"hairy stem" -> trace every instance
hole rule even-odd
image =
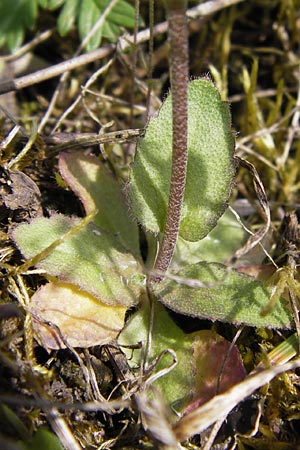
[[[173,144],[172,157],[172,168],[169,198],[165,228],[161,245],[156,260],[154,267],[154,273],[150,279],[150,283],[161,281],[170,264],[174,251],[179,231],[180,219],[185,187],[187,160],[187,135],[188,125],[187,98],[188,72],[188,32],[186,14],[186,1],[166,1],[165,2],[168,13],[170,52],[170,72],[172,99]]]

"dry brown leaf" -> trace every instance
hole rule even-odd
[[[107,343],[115,339],[117,335],[124,325],[125,312],[127,308],[122,306],[107,306],[91,295],[72,284],[56,281],[47,284],[40,288],[31,298],[30,306],[33,318],[33,326],[36,333],[43,346],[47,348],[54,349],[65,348],[66,346],[79,347],[88,347]]]

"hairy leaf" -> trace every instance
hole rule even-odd
[[[171,265],[171,270],[177,270],[181,267],[199,262],[204,260],[210,262],[219,262],[223,263],[230,260],[236,250],[242,246],[245,240],[246,234],[244,230],[229,210],[227,210],[218,222],[217,226],[203,239],[201,241],[193,242],[187,241],[179,237],[175,250]]]
[[[64,180],[83,203],[84,208],[87,215],[96,210],[98,211],[94,219],[95,224],[102,230],[115,234],[116,238],[119,238],[123,245],[135,255],[139,255],[139,238],[137,225],[133,221],[130,216],[124,200],[120,185],[117,181],[107,169],[96,157],[90,156],[86,156],[81,152],[74,152],[70,153],[61,153],[59,160],[59,167],[60,173]]]
[[[123,247],[115,236],[100,230],[92,223],[64,240],[47,256],[38,261],[36,266],[46,271],[47,274],[58,277],[59,279],[73,283],[101,300],[104,304],[130,306],[137,303],[140,292],[140,282],[144,279],[140,273],[142,269],[138,261]],[[55,241],[63,237],[66,233],[79,224],[79,219],[71,218],[61,215],[54,215],[50,218],[36,218],[29,224],[21,224],[13,232],[13,238],[16,243],[26,258],[32,258],[47,248]]]
[[[148,363],[168,349],[172,349],[176,354],[178,362],[176,366],[171,371],[160,378],[154,385],[159,386],[163,393],[166,401],[171,404],[176,409],[181,409],[186,406],[192,398],[194,379],[195,362],[192,359],[192,351],[191,344],[185,337],[184,333],[173,321],[169,316],[163,307],[156,302],[154,305],[154,317],[152,334],[151,339],[152,340],[150,352],[148,356]],[[124,329],[119,336],[118,341],[120,345],[131,346],[141,343],[144,349],[148,340],[150,311],[148,303],[144,303],[140,309],[130,318]],[[140,367],[142,358],[141,349],[133,350],[129,348],[123,347],[123,351],[127,354],[129,363],[133,368]],[[155,368],[154,372],[156,373],[160,370],[166,369],[171,366],[173,362],[173,358],[170,353],[166,353]]]
[[[189,241],[196,241],[201,239],[209,233],[225,210],[230,192],[232,179],[234,175],[233,153],[234,149],[234,141],[230,128],[231,122],[228,104],[221,101],[220,95],[212,82],[207,78],[190,81],[188,91],[188,112],[189,116],[188,135],[188,161],[186,186],[180,226],[180,236]],[[158,116],[149,120],[145,136],[138,144],[136,156],[129,187],[129,195],[132,205],[132,209],[137,219],[146,229],[156,233],[163,232],[170,186],[172,151],[172,98],[170,94],[163,104]]]
[[[164,399],[177,411],[185,409],[189,411],[206,401],[217,393],[222,392],[245,377],[245,372],[240,356],[236,348],[232,349],[231,353],[226,353],[231,344],[211,330],[198,331],[190,334],[185,334],[174,322],[163,307],[154,302],[153,327],[151,337],[151,346],[148,356],[148,362],[149,366],[160,355],[164,355],[155,367],[151,376],[171,366],[173,359],[170,353],[163,353],[169,348],[176,354],[177,364],[170,372],[163,375],[154,382],[154,386],[159,387],[164,395]],[[120,344],[130,346],[140,343],[144,349],[148,340],[150,312],[148,304],[144,304],[129,320],[120,334],[118,340]],[[128,356],[128,361],[132,368],[140,367],[142,354],[140,349],[122,348]]]
[[[166,279],[154,287],[154,291],[162,303],[173,310],[186,315],[232,323],[243,324],[260,327],[289,328],[292,320],[292,315],[287,302],[283,299],[277,302],[272,312],[263,318],[261,314],[264,307],[268,304],[272,289],[267,288],[264,284],[238,272],[231,270],[220,264],[214,263],[201,262],[187,267],[176,274],[179,278],[175,281]],[[204,287],[195,286],[196,282],[207,283]]]

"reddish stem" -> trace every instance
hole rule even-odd
[[[166,2],[166,6],[168,10],[168,15],[170,51],[170,72],[172,99],[173,145],[171,181],[165,228],[161,245],[156,260],[154,268],[154,273],[150,279],[150,283],[161,281],[165,272],[169,266],[174,253],[176,242],[178,237],[182,205],[183,203],[186,176],[187,158],[187,135],[188,125],[187,98],[188,72],[188,31],[186,13],[185,2],[176,1],[178,2]]]

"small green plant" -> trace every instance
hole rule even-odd
[[[103,344],[115,338],[123,328],[125,313],[129,307],[141,305],[119,336],[120,343],[130,345],[144,340],[149,330],[146,281],[153,261],[148,261],[144,264],[140,255],[137,220],[150,238],[148,255],[153,255],[160,241],[165,222],[171,173],[172,145],[171,95],[168,95],[157,117],[150,119],[144,136],[137,145],[137,153],[128,184],[124,188],[102,162],[93,156],[84,156],[82,152],[62,153],[59,159],[59,170],[63,179],[82,201],[88,218],[82,220],[54,213],[50,218],[37,218],[16,227],[13,232],[13,239],[28,261],[22,271],[33,264],[49,276],[49,283],[34,294],[31,300],[31,310],[38,319],[33,321],[36,332],[44,346],[51,348],[65,347],[65,342],[74,346],[87,346]],[[227,225],[223,221],[212,231],[226,207],[234,174],[233,146],[228,105],[222,102],[219,94],[212,82],[205,78],[191,81],[188,88],[188,107],[189,111],[187,179],[178,239],[170,270],[161,282],[154,282],[149,286],[156,305],[155,310],[153,345],[148,356],[155,359],[159,350],[171,348],[178,355],[186,353],[187,349],[207,342],[208,336],[186,335],[175,325],[157,301],[184,315],[262,327],[289,327],[292,318],[287,302],[279,300],[267,316],[262,316],[261,311],[268,303],[272,290],[260,282],[227,267],[219,261],[229,256],[225,249],[218,261],[204,261],[205,238],[211,232],[222,248],[222,228]],[[188,359],[182,358],[171,372],[159,381],[168,401],[182,407],[202,396],[204,392],[198,387],[194,393],[196,354],[193,350]],[[184,373],[186,378],[176,390],[169,393],[170,380],[182,379]],[[172,367],[173,356],[169,355],[158,365],[158,369]]]
[[[292,314],[284,300],[279,300],[268,315],[261,314],[271,295],[271,288],[223,264],[226,251],[220,253],[220,259],[204,256],[204,239],[212,233],[222,249],[224,220],[216,227],[218,221],[226,210],[235,174],[234,145],[229,108],[210,79],[204,78],[188,81],[186,2],[179,0],[174,2],[164,1],[168,15],[171,52],[177,44],[176,52],[171,55],[171,93],[165,100],[157,116],[150,119],[143,138],[138,142],[135,160],[126,187],[122,186],[106,166],[93,156],[85,156],[80,153],[62,153],[59,159],[60,175],[81,200],[86,212],[85,220],[54,214],[49,218],[38,218],[14,228],[13,239],[27,260],[22,271],[33,265],[45,272],[50,281],[32,296],[30,305],[36,335],[45,347],[57,349],[71,345],[85,347],[106,343],[118,337],[118,343],[127,348],[140,342],[141,346],[130,359],[131,367],[142,366],[145,383],[158,383],[167,402],[178,411],[190,411],[206,401],[216,393],[224,391],[244,377],[245,372],[238,352],[230,352],[225,364],[222,356],[229,348],[228,343],[212,331],[200,331],[187,335],[169,317],[164,306],[183,315],[252,326],[282,328],[291,326]],[[143,262],[140,252],[138,224],[142,227],[148,242],[148,258]],[[133,306],[138,308],[124,326],[125,312]],[[202,371],[209,375],[209,390]],[[67,1],[64,8],[70,8],[71,3]]]
[[[80,40],[83,41],[103,14],[103,19],[97,28],[93,32],[91,37],[84,45],[85,50],[89,51],[97,48],[104,37],[111,41],[115,41],[122,32],[123,27],[130,29],[134,29],[135,17],[135,10],[126,0],[117,0],[113,2],[107,0],[15,0],[12,8],[12,2],[8,0],[2,0],[0,4],[0,47],[7,47],[9,51],[13,52],[23,44],[26,30],[32,30],[36,25],[40,8],[50,11],[54,11],[61,8],[57,18],[57,28],[60,35],[65,36],[75,25],[78,31]]]

